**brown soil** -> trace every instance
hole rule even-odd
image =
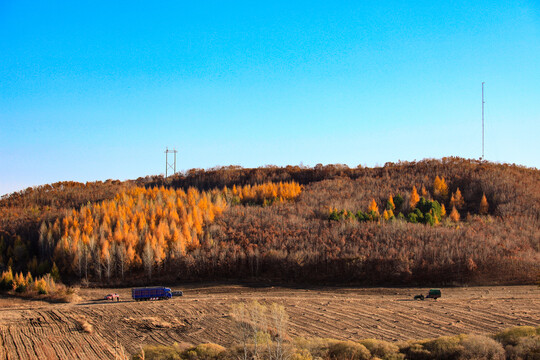
[[[183,286],[184,296],[167,301],[132,302],[130,289],[81,289],[79,302],[68,304],[50,304],[45,302],[12,298],[0,298],[0,359],[102,359],[126,356],[139,351],[142,344],[194,344],[212,342],[227,346],[236,341],[232,319],[229,315],[231,304],[256,300],[266,303],[276,302],[285,306],[290,317],[289,336],[324,337],[355,340],[367,338],[376,338],[391,341],[427,338],[462,333],[488,334],[517,325],[540,326],[540,288],[533,286],[442,288],[443,297],[438,300],[413,301],[413,295],[426,294],[428,289],[394,288],[341,288],[293,289],[278,287],[252,288],[232,285],[204,286]],[[120,302],[103,301],[103,296],[114,291],[120,295]]]

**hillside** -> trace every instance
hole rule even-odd
[[[0,266],[39,275],[49,271],[55,261],[64,281],[77,282],[83,279],[111,284],[146,283],[165,281],[238,280],[269,280],[283,282],[386,284],[533,283],[540,273],[540,171],[518,166],[454,158],[390,164],[376,168],[349,168],[343,165],[304,167],[268,167],[253,169],[231,167],[206,170],[194,169],[170,178],[148,177],[126,182],[60,183],[29,189],[3,197],[0,201]]]

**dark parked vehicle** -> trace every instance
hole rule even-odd
[[[426,297],[422,294],[414,296],[414,300],[423,300],[426,298],[431,298],[435,300],[441,297],[441,291],[438,289],[431,289]]]
[[[144,288],[132,288],[132,298],[137,301],[146,300],[153,300],[170,299],[173,295],[170,288],[160,287],[148,287]]]
[[[436,300],[436,299],[441,297],[441,291],[438,289],[431,289],[426,297],[427,298],[432,298]]]

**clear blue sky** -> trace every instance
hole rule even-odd
[[[164,173],[164,151],[166,146],[178,148],[178,169],[201,168],[233,164],[248,167],[295,164],[340,163],[372,166],[390,161],[457,156],[477,159],[481,154],[481,82],[486,81],[486,158],[491,161],[508,162],[540,168],[540,3],[536,1],[244,1],[162,1],[34,1],[0,0],[0,195],[30,186],[64,180],[86,181],[129,178]]]

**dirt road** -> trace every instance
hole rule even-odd
[[[341,288],[295,289],[276,287],[254,288],[227,285],[223,286],[183,286],[184,296],[167,301],[133,302],[129,289],[84,289],[80,290],[81,301],[71,304],[54,304],[10,298],[0,298],[0,359],[93,359],[104,359],[136,352],[145,344],[171,344],[175,342],[190,344],[209,342],[228,345],[236,341],[233,322],[229,315],[231,304],[256,300],[266,303],[275,302],[284,305],[290,317],[289,336],[324,337],[354,340],[368,338],[375,338],[393,341],[424,338],[463,333],[492,333],[505,328],[518,325],[540,326],[540,288],[533,286],[452,288],[442,289],[443,297],[438,300],[413,301],[413,295],[427,293],[427,289],[393,288]],[[109,292],[118,292],[121,302],[108,302],[100,299]],[[81,324],[92,325],[90,332],[84,330]]]

